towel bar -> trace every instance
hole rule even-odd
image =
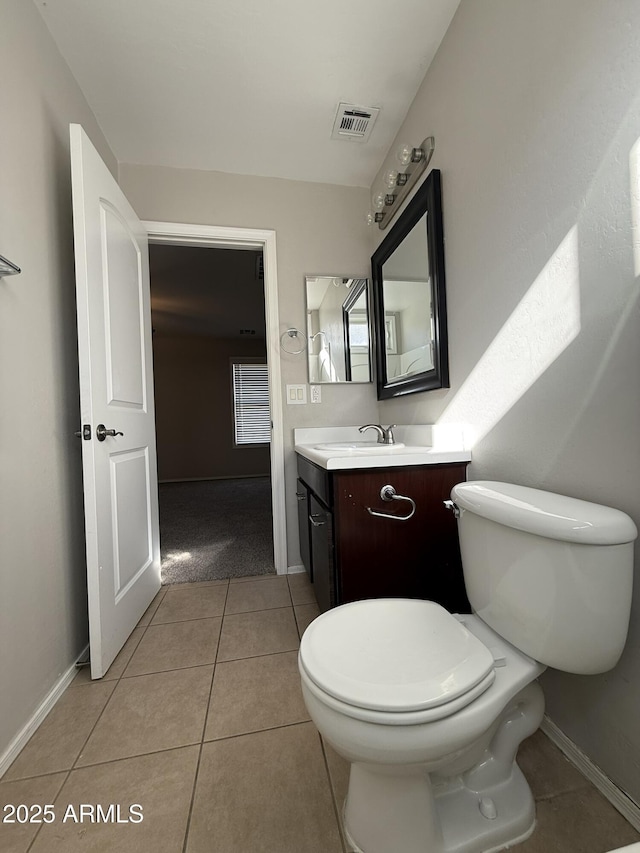
[[[416,503],[412,498],[396,494],[395,488],[391,485],[386,485],[381,488],[380,495],[381,499],[385,501],[404,501],[410,503],[411,507],[411,512],[407,515],[403,516],[385,513],[375,510],[370,507],[366,507],[367,511],[373,516],[386,518],[401,521],[409,520],[415,514],[416,508]]]

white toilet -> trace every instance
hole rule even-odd
[[[458,484],[452,491],[452,508],[456,511],[466,587],[474,615],[452,615],[434,602],[404,599],[375,599],[349,603],[326,612],[309,625],[300,643],[299,662],[303,693],[310,716],[325,739],[352,764],[344,814],[345,829],[352,847],[365,853],[475,853],[498,850],[526,839],[534,829],[535,813],[531,790],[514,760],[520,743],[540,726],[544,708],[543,692],[536,680],[547,666],[582,675],[604,672],[615,665],[625,644],[631,603],[633,544],[638,532],[631,518],[618,510],[525,487],[481,481]],[[423,570],[429,572],[428,551]]]

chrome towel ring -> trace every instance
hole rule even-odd
[[[401,516],[382,512],[375,510],[370,507],[366,507],[367,511],[373,516],[386,518],[401,521],[409,520],[415,514],[416,508],[416,502],[411,498],[406,496],[398,495],[395,489],[392,485],[384,485],[380,492],[380,496],[383,501],[403,501],[408,502],[411,506],[411,510],[408,515]]]

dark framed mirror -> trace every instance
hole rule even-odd
[[[447,320],[441,190],[441,174],[439,170],[432,170],[391,229],[372,257],[372,281],[378,400],[407,394],[449,387]]]

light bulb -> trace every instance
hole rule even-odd
[[[398,173],[397,169],[389,169],[385,174],[384,178],[384,182],[388,188],[393,188],[397,185]]]
[[[404,167],[410,164],[412,160],[412,146],[406,144],[402,144],[399,148],[397,152],[397,158]]]
[[[372,199],[372,206],[376,212],[382,211],[385,205],[385,193],[379,193]]]
[[[397,158],[405,167],[412,163],[420,163],[425,157],[425,151],[421,148],[415,148],[404,143],[399,149],[397,153]]]
[[[374,218],[373,211],[369,210],[366,215],[365,220],[367,225],[370,226],[374,224]]]

